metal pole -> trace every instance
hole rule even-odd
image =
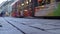
[[[9,8],[8,4],[7,5],[7,10],[6,12],[5,15],[6,13],[5,17],[6,16],[8,15],[6,14],[7,13]],[[7,3],[8,3],[8,0],[7,1]]]
[[[32,7],[31,5],[32,13],[32,17],[34,17],[35,10],[34,5],[34,0],[32,0]]]
[[[32,17],[35,17],[35,7],[39,6],[38,5],[38,1],[36,0],[32,0]]]
[[[21,2],[21,8],[22,6],[21,10],[22,8],[21,13],[21,17],[23,17],[24,5],[22,5],[24,0],[19,1]]]

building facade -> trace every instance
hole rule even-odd
[[[6,1],[2,2],[1,7],[0,5],[1,10],[1,14],[2,12],[6,13],[3,15],[6,16],[8,12],[9,14],[11,11],[11,6],[10,6],[12,2],[15,2],[13,1],[9,0],[11,1]]]

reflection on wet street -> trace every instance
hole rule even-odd
[[[0,34],[60,34],[60,20],[56,20],[48,19],[33,19],[23,18],[19,18],[7,17],[0,17],[1,21],[0,19]]]

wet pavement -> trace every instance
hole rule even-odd
[[[2,26],[1,28],[0,26],[0,34],[60,34],[60,20],[56,20],[46,19],[32,19],[20,18],[7,17],[0,17],[0,22]]]

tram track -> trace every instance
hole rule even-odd
[[[15,28],[19,31],[24,34],[26,34],[26,33],[16,26],[8,21],[4,18],[3,17],[4,20]]]
[[[47,28],[44,28],[32,25],[26,24],[25,23],[21,21],[22,22],[18,21],[12,19],[6,18],[3,19],[5,19],[9,22],[11,23],[18,28],[19,28],[18,31],[20,29],[21,30],[26,34],[28,34],[34,32],[38,33],[41,32],[45,32],[55,34],[57,33],[49,31],[51,30],[55,31],[53,30],[60,30],[60,28],[56,27],[58,28],[54,28],[55,26],[56,25],[52,25],[50,26],[54,26],[54,27],[46,29]],[[48,24],[42,24],[45,25],[50,25]],[[32,31],[31,32],[31,30],[32,30]]]
[[[50,30],[59,29],[60,29],[60,28],[55,28],[49,29],[45,29],[33,26],[28,25],[24,23],[20,23],[20,24],[29,26],[30,27],[38,29],[42,31]],[[42,25],[47,25],[56,26],[60,26],[60,25],[56,25],[48,24],[44,24]],[[18,21],[11,20],[10,21],[16,22]]]
[[[25,25],[32,28],[37,29],[43,31],[50,33],[53,33],[48,31],[49,30],[53,30],[51,29],[45,29],[33,26],[32,26],[22,23],[19,24]],[[17,21],[11,20],[9,20],[15,22]],[[55,34],[54,32],[53,34]]]

